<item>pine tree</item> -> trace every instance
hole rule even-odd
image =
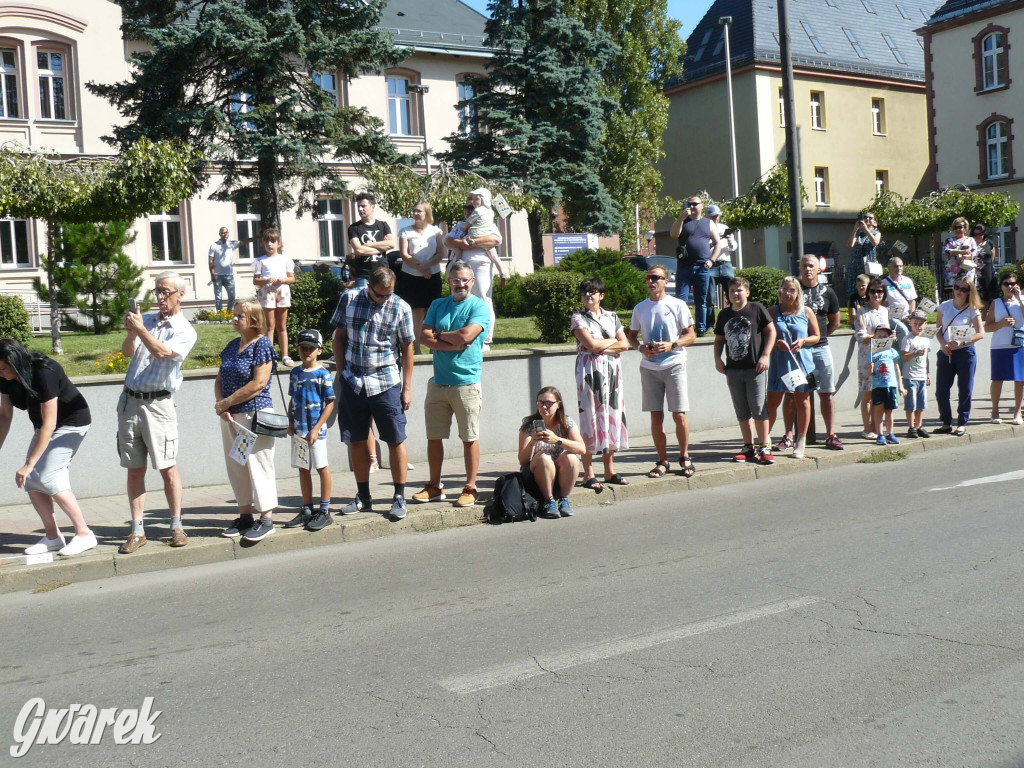
[[[123,250],[137,239],[128,222],[113,222],[102,224],[63,224],[57,230],[54,253],[44,259],[46,268],[53,271],[58,300],[62,307],[74,307],[90,318],[88,323],[79,322],[74,316],[65,314],[64,323],[76,330],[90,330],[97,335],[105,333],[120,325],[130,299],[136,298],[143,283],[144,272]],[[50,289],[37,278],[35,287],[42,300],[51,301]],[[56,256],[61,261],[51,264],[47,263]]]
[[[621,213],[601,179],[600,169],[604,154],[605,122],[616,102],[600,92],[600,72],[616,48],[604,32],[589,32],[581,22],[563,13],[562,0],[491,0],[488,7],[490,18],[485,27],[486,44],[495,50],[485,77],[472,79],[473,96],[458,106],[468,106],[472,115],[471,131],[448,136],[450,151],[443,156],[458,166],[505,185],[519,185],[526,194],[536,198],[548,213],[545,221],[538,210],[529,215],[535,262],[540,263],[542,230],[552,228],[554,216],[562,211],[570,228],[609,235],[621,227]]]
[[[317,193],[342,194],[346,188],[341,168],[330,160],[396,162],[401,158],[383,129],[383,123],[362,108],[337,106],[335,95],[322,88],[323,76],[348,79],[396,64],[405,56],[395,49],[391,35],[377,26],[388,0],[194,0],[190,2],[158,0],[121,0],[124,36],[148,43],[149,51],[132,57],[133,72],[130,80],[110,85],[88,83],[89,89],[113,102],[128,120],[114,129],[113,139],[122,146],[141,136],[157,139],[179,139],[201,150],[222,176],[212,198],[248,202],[261,214],[264,227],[279,226],[281,212],[294,207],[298,215],[314,210]]]

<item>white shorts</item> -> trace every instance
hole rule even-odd
[[[281,308],[288,308],[291,304],[290,285],[281,285],[276,289],[272,290],[265,286],[261,286],[258,292],[258,299],[262,307],[266,309]]]
[[[318,470],[322,469],[328,466],[328,458],[327,437],[322,437],[310,446],[309,450],[311,466]]]
[[[668,410],[674,413],[684,413],[688,411],[688,393],[685,363],[678,363],[670,367],[659,369],[640,367],[640,374],[642,389],[642,412],[665,411],[665,401],[668,400]]]

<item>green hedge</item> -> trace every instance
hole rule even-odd
[[[566,271],[578,273],[581,280],[588,277],[600,277],[605,284],[606,292],[601,307],[612,311],[629,310],[648,296],[644,273],[628,262],[623,251],[612,249],[587,250],[583,249],[568,254],[560,261],[558,268]]]
[[[22,299],[18,296],[12,295],[0,295],[0,338],[12,338],[23,344],[27,344],[32,334],[29,314]]]
[[[778,302],[778,290],[782,280],[788,273],[779,269],[763,266],[755,266],[735,271],[737,276],[746,278],[750,284],[750,301],[757,301],[768,307]]]
[[[508,278],[504,288],[500,288],[500,279],[495,279],[492,296],[494,303],[495,312],[498,317],[530,317],[533,313],[532,309],[523,292],[524,283],[526,276],[516,273],[511,273]]]
[[[932,299],[934,300],[937,283],[932,271],[926,268],[917,266],[904,266],[904,273],[914,284],[918,297]]]
[[[334,329],[330,322],[339,297],[344,290],[343,282],[328,270],[317,270],[297,274],[295,282],[291,287],[291,307],[288,314],[287,327],[290,343],[294,344],[297,335],[300,331],[310,328],[317,328],[323,336],[325,345],[324,355],[330,355],[330,341]]]
[[[581,308],[579,293],[580,275],[554,267],[539,269],[524,279],[523,293],[533,310],[542,341],[550,343],[565,343],[571,338],[570,328],[572,315]]]

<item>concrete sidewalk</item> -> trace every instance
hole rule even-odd
[[[459,509],[450,505],[465,483],[461,456],[445,460],[444,482],[449,500],[430,504],[409,503],[409,517],[396,524],[385,518],[392,494],[390,472],[385,468],[370,476],[376,512],[340,517],[337,512],[354,494],[354,480],[347,468],[334,468],[334,509],[336,524],[316,533],[281,528],[300,506],[298,476],[278,480],[280,505],[274,517],[278,527],[274,535],[254,544],[220,537],[220,532],[238,515],[229,485],[184,488],[184,525],[190,539],[186,548],[169,548],[169,522],[162,492],[149,493],[146,520],[148,544],[130,556],[116,553],[128,532],[128,502],[125,493],[82,499],[83,512],[101,544],[80,557],[41,556],[29,559],[20,553],[42,535],[39,518],[29,503],[0,507],[0,593],[39,588],[53,588],[72,582],[214,562],[268,553],[382,537],[402,533],[419,533],[480,523],[496,477],[518,468],[513,452],[482,455],[479,477],[480,499],[477,506]],[[649,437],[641,438],[616,456],[616,469],[629,480],[629,486],[607,486],[600,495],[576,486],[571,504],[583,514],[622,501],[851,464],[881,448],[861,438],[859,412],[839,413],[839,434],[847,446],[844,451],[826,451],[821,444],[808,446],[803,461],[779,454],[773,466],[737,464],[730,458],[741,447],[738,426],[694,433],[690,455],[698,471],[691,479],[680,477],[673,434],[669,434],[669,454],[674,469],[660,480],[644,477],[657,458]],[[898,448],[933,451],[981,441],[1024,436],[1024,427],[974,423],[965,437],[935,435],[930,439],[902,439]],[[425,463],[409,471],[405,494],[410,498],[428,479]],[[110,487],[124,487],[123,470],[111,465]],[[66,517],[58,509],[57,520],[68,539],[72,533]],[[987,414],[987,401],[975,401],[974,414]],[[601,478],[601,461],[595,458],[595,469]],[[782,426],[777,425],[773,435],[777,442]],[[544,526],[555,521],[539,520]],[[895,434],[905,433],[905,424]]]

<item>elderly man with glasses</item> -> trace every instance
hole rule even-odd
[[[723,245],[716,223],[709,218],[702,218],[703,203],[698,195],[692,195],[686,202],[679,216],[670,228],[671,236],[678,239],[677,251],[676,296],[687,303],[692,292],[697,336],[704,336],[712,310],[708,289],[711,278],[711,270],[719,255]]]
[[[411,404],[414,330],[411,307],[394,293],[395,275],[388,267],[378,267],[370,273],[366,288],[348,290],[340,297],[331,322],[335,329],[332,341],[332,352],[341,377],[337,390],[337,403],[342,440],[350,445],[352,464],[357,486],[357,497],[342,510],[343,516],[373,510],[369,486],[370,460],[369,440],[371,420],[377,425],[380,439],[388,444],[394,491],[390,512],[392,522],[406,518],[405,485],[408,467],[406,445],[406,412]]]
[[[131,358],[117,408],[117,446],[121,466],[127,469],[127,487],[132,524],[128,538],[118,551],[122,554],[131,554],[147,543],[143,523],[146,495],[145,477],[147,459],[162,477],[171,520],[171,547],[183,547],[189,542],[181,522],[181,482],[176,463],[178,448],[177,416],[173,396],[183,383],[182,364],[197,340],[196,332],[179,310],[186,287],[184,279],[175,272],[167,271],[156,276],[155,291],[159,311],[143,316],[137,308],[125,314],[124,324],[127,334],[121,349],[122,354]]]
[[[448,280],[451,295],[433,301],[428,309],[419,342],[433,351],[433,376],[428,382],[424,406],[430,478],[424,489],[412,495],[416,502],[440,501],[446,498],[440,477],[444,455],[443,440],[449,438],[452,416],[457,420],[459,435],[463,443],[466,474],[466,484],[454,504],[458,507],[466,507],[476,503],[478,496],[476,482],[480,458],[479,439],[479,420],[482,401],[482,378],[483,344],[490,321],[489,307],[482,299],[472,294],[474,279],[473,267],[461,260],[453,263]]]
[[[631,319],[628,340],[630,347],[641,351],[642,410],[651,414],[652,437],[658,456],[657,464],[647,475],[652,478],[662,477],[670,468],[667,452],[667,439],[664,427],[664,410],[666,398],[675,424],[679,450],[679,461],[683,477],[692,477],[696,470],[688,455],[689,429],[686,413],[689,409],[686,368],[687,357],[685,348],[694,342],[693,320],[686,304],[681,300],[666,293],[668,274],[664,267],[657,265],[649,268],[646,279],[649,297],[634,308]],[[642,335],[643,343],[637,339]]]

